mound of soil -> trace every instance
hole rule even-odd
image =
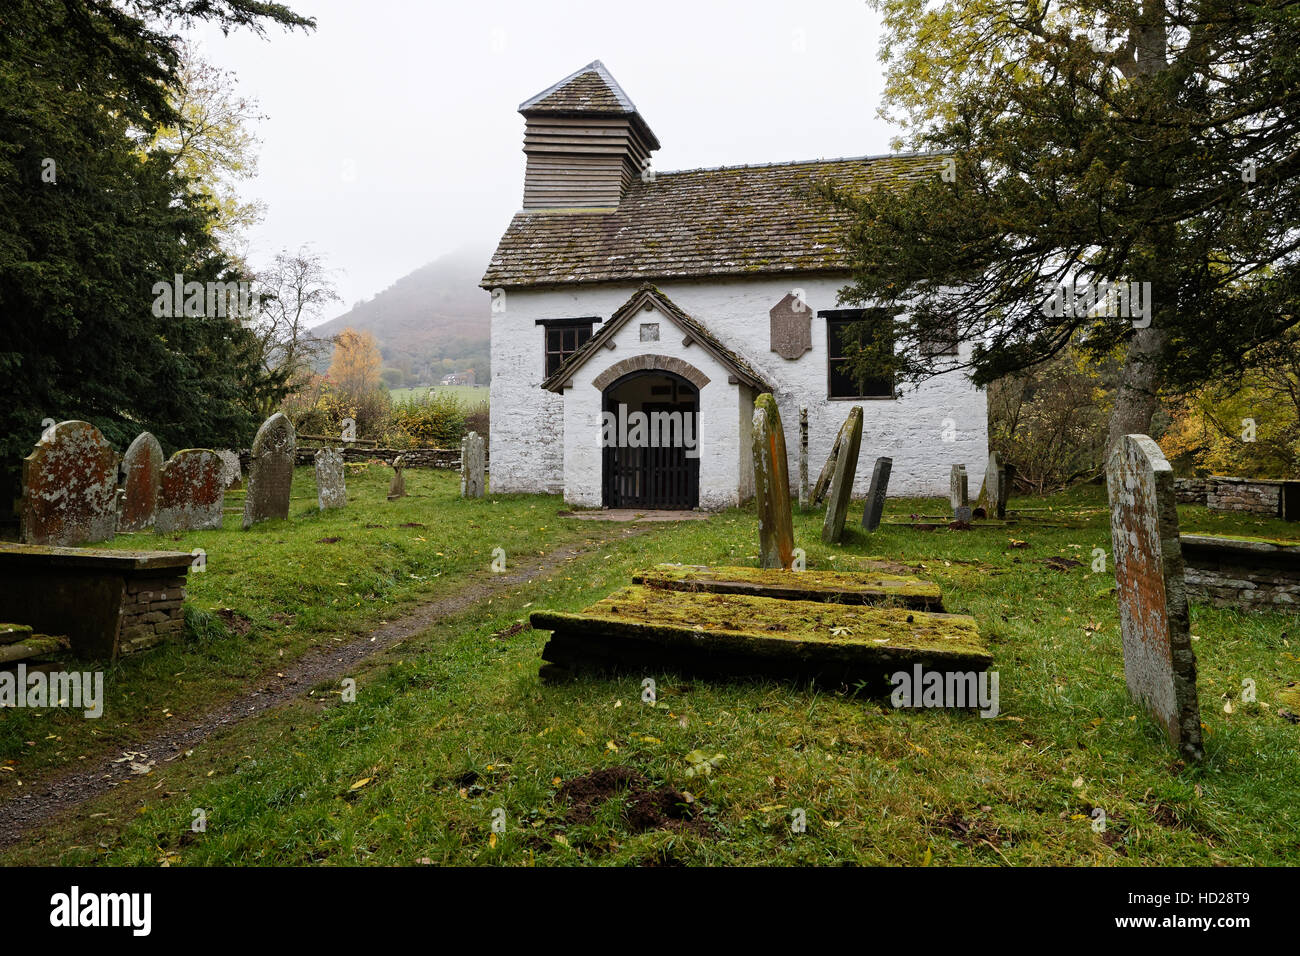
[[[710,824],[697,814],[699,804],[691,797],[666,785],[657,787],[641,772],[625,765],[601,769],[566,781],[559,789],[558,796],[570,805],[564,817],[569,824],[590,824],[601,806],[610,799],[621,798],[624,802],[624,818],[630,831],[639,833],[657,829],[706,833],[711,830]]]

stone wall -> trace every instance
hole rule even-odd
[[[1205,506],[1211,479],[1207,478],[1177,478],[1175,482],[1175,491],[1177,503],[1181,504],[1198,505]]]
[[[415,468],[460,469],[460,449],[423,448],[409,449],[365,448],[340,446],[343,452],[345,462],[363,462],[379,460],[389,465],[399,456],[404,456],[406,467]],[[318,446],[304,448],[300,447],[296,453],[296,464],[300,466],[314,465],[314,456]],[[247,462],[247,453],[241,451],[241,460]]]
[[[1206,503],[1209,510],[1240,512],[1276,516],[1281,516],[1281,497],[1286,483],[1281,481],[1255,480],[1242,478],[1213,476],[1209,480]]]
[[[171,572],[156,576],[127,578],[118,641],[118,654],[128,654],[149,648],[171,638],[180,638],[184,628],[183,606],[185,595],[186,572]]]
[[[1300,611],[1300,545],[1201,535],[1182,535],[1181,542],[1185,565],[1185,581],[1190,598],[1215,605],[1256,609]]]

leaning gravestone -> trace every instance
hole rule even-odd
[[[232,450],[219,450],[215,453],[220,457],[223,464],[222,482],[225,488],[229,489],[239,484],[242,479],[242,470],[239,454]]]
[[[193,530],[220,530],[222,526],[225,486],[223,480],[223,463],[217,453],[208,449],[187,449],[176,452],[162,467],[160,474],[158,508],[154,529],[159,534]]]
[[[151,433],[145,432],[139,435],[127,449],[122,464],[125,475],[122,502],[119,510],[117,529],[122,532],[137,532],[147,530],[153,526],[158,505],[160,474],[163,463],[163,451],[157,439]]]
[[[997,476],[996,514],[998,519],[1004,519],[1005,517],[1010,494],[1010,489],[1016,473],[1015,465],[1005,464],[1000,469]]]
[[[1126,435],[1114,445],[1106,468],[1126,682],[1130,693],[1148,709],[1187,759],[1202,757],[1200,722],[1196,680],[1196,661],[1189,636],[1189,620],[1172,469],[1156,443],[1144,434]]]
[[[883,513],[892,466],[892,458],[880,457],[875,461],[862,521],[863,528],[871,532],[877,530]]]
[[[840,444],[842,437],[842,428],[837,436],[830,453],[820,472],[813,489],[811,496],[811,503],[814,507],[819,503],[825,494],[835,470],[836,464],[840,450]]]
[[[72,546],[111,539],[116,530],[118,455],[96,427],[84,421],[66,421],[48,427],[30,455],[24,459],[22,472],[23,490],[20,513],[22,538],[25,543],[35,545]]]
[[[255,437],[251,451],[242,528],[246,530],[256,523],[272,519],[284,519],[288,517],[290,497],[296,449],[296,432],[284,413],[277,413],[265,421]]]
[[[318,494],[318,504],[320,511],[345,507],[347,501],[344,471],[344,457],[342,451],[329,448],[321,448],[314,454],[315,475]]]
[[[392,464],[394,472],[387,498],[390,501],[406,496],[407,494],[405,487],[403,471],[405,464],[404,456],[399,455],[394,460]]]
[[[777,404],[771,393],[763,393],[756,398],[752,427],[752,447],[754,466],[755,493],[759,522],[759,567],[766,569],[790,569],[795,561],[787,454],[782,424]]]
[[[485,440],[472,430],[461,441],[461,497],[480,498],[484,496],[485,472]]]
[[[821,537],[823,542],[828,544],[837,543],[841,538],[846,518],[859,455],[862,435],[863,411],[862,406],[853,406],[841,430],[837,444],[840,450],[838,455],[829,493]]]

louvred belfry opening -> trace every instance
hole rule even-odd
[[[647,168],[650,155],[661,144],[603,64],[597,60],[520,105],[519,111],[526,119],[524,151],[527,157],[523,209],[611,209],[617,207],[628,185]]]

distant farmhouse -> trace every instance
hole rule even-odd
[[[441,379],[439,384],[443,386],[470,386],[472,387],[476,385],[476,372],[472,369],[448,374]]]
[[[837,291],[849,281],[842,212],[807,197],[808,188],[827,180],[856,191],[938,173],[937,157],[913,154],[651,173],[649,161],[660,142],[604,65],[597,60],[523,103],[526,164],[523,207],[513,218],[480,284],[493,292],[491,327],[492,489],[502,492],[558,492],[578,506],[715,509],[735,505],[753,495],[751,424],[755,395],[770,390],[779,403],[795,475],[800,407],[808,408],[811,471],[814,478],[852,404],[865,407],[864,436],[854,493],[865,494],[875,456],[893,457],[891,494],[946,495],[951,463],[965,463],[974,489],[980,486],[987,456],[986,402],[965,375],[950,371],[903,393],[890,380],[859,383],[846,373],[841,335],[844,326],[874,313],[837,306]],[[636,431],[636,412],[668,422],[686,438],[648,445]],[[949,350],[964,357],[972,345],[960,342]],[[892,334],[886,318],[877,334]]]

